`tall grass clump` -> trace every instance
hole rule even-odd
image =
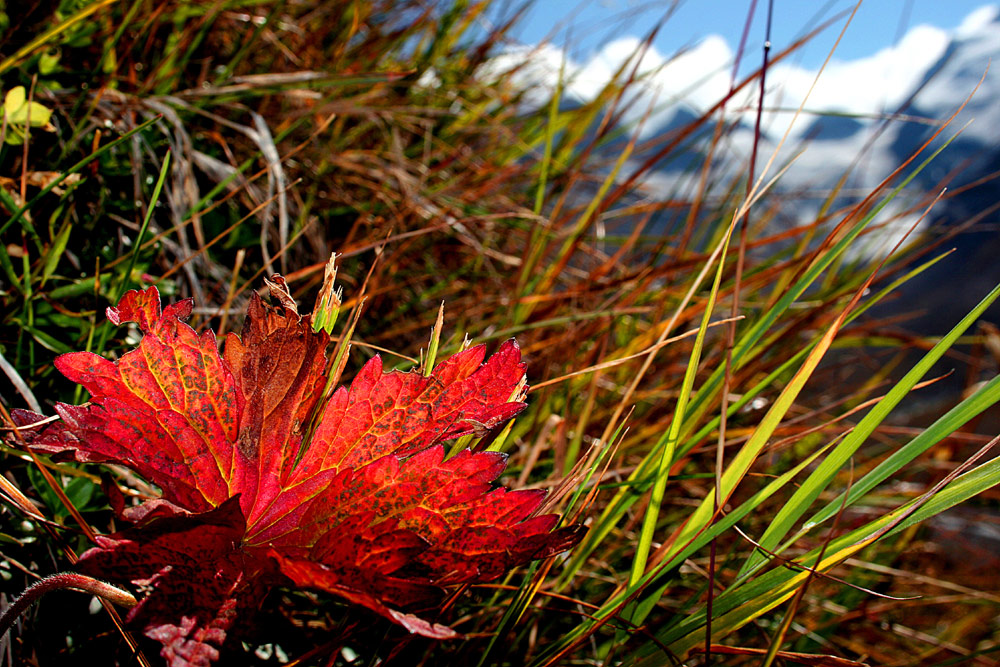
[[[991,492],[1000,479],[990,436],[975,429],[1000,396],[995,369],[969,353],[996,340],[976,323],[1000,292],[995,288],[942,338],[904,337],[873,312],[904,282],[948,254],[923,254],[911,239],[879,263],[862,262],[852,250],[878,231],[879,216],[957,131],[940,118],[940,142],[925,145],[865,196],[849,200],[833,188],[813,220],[791,227],[778,224],[793,202],[774,187],[774,176],[796,164],[769,165],[765,153],[734,171],[716,169],[725,156],[726,105],[758,88],[767,68],[800,46],[775,53],[713,109],[673,132],[648,140],[622,119],[636,117],[639,52],[591,102],[568,104],[558,84],[546,104],[531,103],[518,63],[497,67],[518,8],[483,29],[489,2],[398,0],[237,1],[63,0],[56,9],[7,5],[0,41],[0,79],[6,100],[0,172],[4,467],[0,572],[7,601],[43,575],[67,569],[90,544],[81,521],[103,533],[115,529],[102,484],[145,499],[156,491],[127,471],[49,461],[18,448],[7,413],[18,406],[53,415],[52,404],[86,399],[53,369],[56,355],[79,349],[114,357],[135,344],[134,335],[105,321],[104,310],[128,290],[155,284],[168,301],[194,296],[193,327],[228,332],[263,278],[280,271],[298,299],[316,294],[330,253],[338,252],[346,309],[360,309],[345,378],[378,351],[389,367],[411,368],[422,358],[432,328],[440,334],[438,357],[459,350],[466,336],[492,346],[516,336],[528,361],[529,408],[488,446],[510,455],[505,481],[549,489],[548,508],[590,527],[576,550],[455,596],[444,612],[463,640],[422,640],[323,596],[292,590],[270,596],[260,612],[260,631],[223,657],[233,664],[510,664],[795,664],[926,664],[994,656],[998,595],[940,570],[953,545],[935,543],[922,522]],[[157,664],[157,649],[82,596],[64,595],[35,605],[4,640],[3,649],[15,665],[86,661]],[[968,392],[914,427],[895,420],[915,392],[932,392],[944,358],[968,378]],[[642,188],[658,164],[692,152],[700,156],[684,178],[654,199]],[[938,193],[908,199],[906,212],[923,214]],[[941,617],[965,619],[944,628]]]

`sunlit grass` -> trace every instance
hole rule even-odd
[[[719,105],[666,139],[640,140],[639,128],[619,124],[637,75],[629,62],[594,100],[571,109],[558,86],[550,103],[536,108],[506,74],[482,69],[504,44],[506,24],[484,35],[475,23],[486,3],[329,2],[79,3],[45,19],[2,66],[4,90],[20,84],[53,113],[54,133],[30,128],[26,143],[2,148],[0,272],[7,407],[81,400],[51,367],[55,354],[81,348],[112,356],[128,346],[103,314],[124,290],[155,283],[168,299],[195,296],[194,327],[233,330],[248,294],[273,272],[282,272],[298,298],[316,293],[331,251],[339,252],[345,314],[367,295],[345,376],[380,349],[389,367],[455,352],[466,336],[495,345],[514,335],[529,363],[529,409],[494,444],[510,455],[509,480],[553,489],[553,503],[590,522],[590,534],[574,552],[456,597],[446,620],[469,638],[438,644],[413,639],[370,618],[360,622],[333,600],[295,591],[267,600],[258,629],[227,658],[242,664],[272,664],[252,651],[269,643],[303,664],[327,664],[346,647],[369,664],[399,649],[401,664],[666,664],[710,649],[721,661],[789,659],[792,651],[883,664],[940,662],[997,646],[997,596],[966,579],[952,581],[918,522],[990,490],[1000,479],[992,454],[960,468],[990,438],[974,428],[1000,396],[994,366],[975,356],[997,336],[973,326],[997,290],[939,341],[904,336],[868,311],[896,286],[941,259],[907,246],[878,266],[858,261],[852,251],[876,234],[877,214],[905,184],[902,170],[844,209],[835,187],[815,219],[786,230],[773,223],[796,201],[769,186],[777,165],[758,182],[768,155],[723,180],[710,177],[725,154]],[[38,576],[66,568],[88,541],[39,470],[52,470],[75,510],[99,531],[113,530],[95,470],[27,458],[5,445],[5,477],[60,527],[49,530],[10,503],[3,506],[3,591],[13,596]],[[43,602],[10,637],[14,660],[129,660],[130,651],[106,615],[90,615],[85,602]],[[911,430],[895,422],[892,410],[927,387],[933,363],[947,354],[970,367],[967,397]],[[706,161],[659,198],[647,198],[642,187],[657,165],[694,144]],[[939,610],[978,620],[942,632]],[[122,475],[114,481],[136,495],[149,492],[141,480]],[[929,145],[909,164],[908,179],[932,157]],[[907,213],[921,214],[937,192],[907,203]],[[734,84],[734,91],[758,86],[760,71]],[[157,665],[156,649],[141,643],[144,659]],[[865,368],[844,382],[842,369]]]

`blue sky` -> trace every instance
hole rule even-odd
[[[520,42],[535,45],[548,37],[558,47],[568,44],[571,57],[585,59],[609,41],[627,35],[644,36],[675,3],[670,0],[649,1],[633,0],[538,0],[515,33]],[[834,56],[837,60],[852,60],[872,54],[894,43],[911,28],[923,23],[948,30],[957,26],[968,13],[990,3],[983,0],[864,0]],[[668,54],[694,44],[709,34],[718,34],[736,51],[752,0],[682,0],[658,34],[655,45],[660,53]],[[849,12],[856,4],[854,0],[775,0],[771,43],[776,50],[787,46],[803,33],[842,12]],[[796,63],[811,68],[819,66],[827,55],[843,23],[841,19],[796,56]],[[746,57],[759,64],[768,0],[757,0],[755,15],[747,45]]]
[[[771,40],[776,53],[828,19],[844,14],[812,43],[768,70],[761,123],[763,145],[776,156],[776,164],[796,163],[781,179],[788,188],[825,188],[831,179],[850,170],[858,188],[873,185],[900,164],[895,142],[903,128],[945,120],[979,87],[952,127],[961,128],[967,145],[995,146],[1000,109],[1000,0],[864,0],[829,64],[819,71],[856,1],[850,0],[776,0]],[[651,138],[672,122],[707,113],[725,98],[722,114],[729,123],[725,149],[732,156],[748,156],[758,139],[755,127],[759,101],[757,85],[749,86],[730,98],[732,62],[753,0],[657,0],[538,0],[513,34],[514,39],[484,67],[484,75],[510,73],[509,83],[522,90],[522,105],[545,105],[557,88],[565,101],[588,102],[601,95],[610,81],[632,77],[621,124],[642,138]],[[740,76],[759,68],[768,0],[758,0]],[[677,175],[653,172],[642,185],[644,193],[672,192],[677,186]],[[827,118],[852,119],[838,124],[842,133],[820,141],[814,133],[818,121]],[[640,39],[661,22],[664,12],[676,3],[680,6],[661,27],[652,48],[643,50]],[[492,11],[521,4],[522,0],[495,0]],[[815,211],[804,210],[803,222],[813,219]],[[863,167],[854,163],[864,154]]]
[[[564,75],[566,98],[581,101],[593,99],[614,76],[635,66],[642,82],[632,90],[637,102],[629,107],[641,117],[647,108],[651,114],[644,131],[653,132],[682,108],[700,114],[726,95],[730,88],[732,64],[751,0],[687,0],[665,21],[651,49],[642,50],[640,37],[658,23],[671,0],[640,3],[636,0],[537,0],[516,35],[523,47],[512,46],[492,63],[495,68],[515,67],[529,97],[542,104]],[[826,69],[817,73],[847,19],[845,14],[806,47],[769,69],[767,104],[779,122],[804,103],[807,114],[796,118],[791,129],[807,128],[812,113],[842,113],[863,121],[882,118],[907,104],[954,45],[965,53],[948,90],[938,93],[956,106],[973,88],[992,60],[1000,59],[1000,10],[996,4],[973,0],[865,0]],[[855,6],[853,0],[776,0],[771,42],[776,53],[813,28]],[[767,0],[759,0],[740,73],[741,77],[760,66]],[[726,113],[751,113],[756,107],[756,87],[734,97]],[[987,86],[1000,85],[1000,68],[990,67]],[[633,65],[636,53],[643,54],[640,63]],[[562,47],[568,44],[568,59]]]

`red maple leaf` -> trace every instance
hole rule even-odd
[[[438,365],[429,377],[417,372],[384,371],[377,355],[363,367],[349,387],[340,387],[325,400],[328,334],[313,331],[310,316],[300,318],[280,276],[272,290],[282,304],[275,310],[254,293],[240,337],[230,333],[220,356],[213,331],[198,334],[183,322],[192,311],[191,299],[161,309],[157,288],[128,292],[107,315],[113,323],[135,322],[144,335],[138,347],[113,362],[91,353],[69,353],[56,359],[57,369],[92,393],[89,406],[56,405],[61,418],[29,443],[35,450],[88,462],[116,463],[129,467],[162,490],[162,497],[128,509],[120,495],[112,494],[112,506],[131,526],[115,534],[97,537],[97,546],[84,553],[77,567],[86,574],[144,584],[150,591],[128,617],[164,646],[161,653],[173,667],[211,664],[235,619],[251,616],[271,586],[289,584],[331,592],[429,638],[456,637],[452,628],[423,619],[407,610],[433,608],[445,586],[489,581],[520,564],[564,551],[580,540],[581,526],[557,528],[557,515],[534,516],[545,494],[537,490],[508,491],[491,485],[506,466],[501,453],[464,451],[446,460],[441,441],[506,422],[526,406],[509,400],[523,388],[524,368],[516,342],[508,341],[484,363],[483,345],[460,352]],[[18,421],[31,422],[39,416],[21,411]]]

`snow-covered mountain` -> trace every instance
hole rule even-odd
[[[813,219],[823,194],[845,173],[850,172],[846,192],[865,194],[912,154],[971,95],[966,106],[938,138],[936,145],[961,130],[960,134],[884,213],[890,218],[927,193],[946,185],[958,194],[938,203],[924,224],[953,228],[981,216],[968,232],[942,245],[959,251],[907,286],[902,300],[910,309],[924,305],[929,312],[914,325],[928,334],[944,332],[1000,280],[1000,212],[1000,178],[963,190],[1000,168],[1000,7],[986,6],[968,15],[958,28],[946,31],[932,26],[914,26],[897,44],[853,62],[832,60],[821,73],[792,64],[778,63],[768,70],[760,151],[762,164],[773,152],[776,156],[770,173],[795,156],[795,160],[776,187],[797,205],[789,207],[800,216],[793,224]],[[668,58],[650,47],[637,67],[643,81],[632,89],[633,101],[627,123],[647,119],[637,130],[644,139],[655,138],[700,115],[729,92],[733,53],[721,37],[708,37],[684,53]],[[535,95],[527,101],[543,103],[562,76],[565,99],[583,102],[592,98],[642,47],[637,38],[623,38],[606,45],[587,62],[569,62],[559,50],[543,46],[513,50],[490,66],[503,70],[515,64],[524,87]],[[754,140],[753,122],[757,91],[755,86],[728,101],[725,113],[730,129],[717,171],[743,170]],[[650,174],[640,190],[647,196],[673,194],[689,160],[679,159]],[[902,216],[890,228],[899,233],[918,218]],[[876,245],[888,249],[894,241],[892,231]],[[867,249],[876,256],[880,248]]]

